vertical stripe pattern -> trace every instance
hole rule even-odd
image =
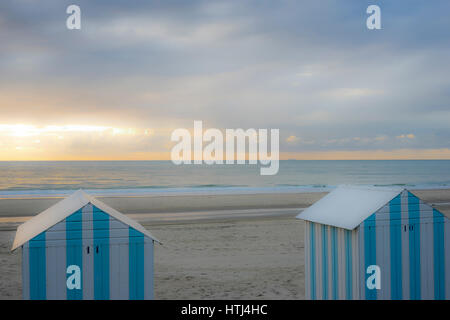
[[[390,238],[390,268],[391,280],[390,284],[391,290],[391,300],[402,300],[402,247],[401,238],[402,234],[401,211],[401,202],[400,195],[395,198],[389,203],[390,225],[389,224]]]
[[[310,224],[312,224],[308,221],[304,221],[304,277],[305,295],[305,299],[309,300],[312,299],[311,296],[311,270],[310,266],[311,262],[310,257],[310,251],[311,246],[310,239]]]
[[[305,290],[307,299],[354,299],[359,297],[354,293],[357,286],[359,272],[356,270],[357,254],[357,231],[344,230],[339,228],[323,225],[311,222],[306,223],[307,232],[305,244],[305,272],[307,275],[307,282],[308,288]]]
[[[322,285],[323,299],[328,299],[328,289],[329,285],[328,278],[328,254],[329,256],[328,249],[328,226],[324,225],[322,225],[322,231],[321,229],[322,235],[322,266],[323,264],[322,270],[323,268],[322,275]]]
[[[92,205],[88,204],[68,217],[26,243],[22,247],[22,261],[23,299],[54,299],[153,299],[153,282],[154,244],[153,240],[125,224],[119,221]],[[74,279],[74,268],[78,267],[80,282],[79,288],[73,284],[77,283]],[[69,265],[73,267],[68,270]]]
[[[83,293],[83,300],[90,300],[94,299],[94,242],[93,207],[90,203],[83,208],[82,213],[82,220],[83,254],[83,280],[83,285],[82,289]]]
[[[345,262],[346,274],[346,299],[353,299],[352,286],[352,246],[351,235],[351,231],[347,230],[345,230],[345,252],[346,260],[345,258],[346,264]]]
[[[364,264],[364,272],[366,273],[369,266],[373,265],[377,265],[376,256],[376,227],[375,229],[376,223],[375,214],[374,214],[364,221],[364,251],[365,255]],[[373,300],[377,299],[377,294],[376,289],[370,289],[366,280],[365,289],[365,296],[367,300]]]
[[[450,250],[449,219],[422,201],[413,194],[405,190],[369,217],[358,227],[352,231],[310,222],[306,223],[307,229],[305,236],[305,271],[307,282],[306,297],[312,299],[390,299],[394,300],[423,299],[450,299],[450,281],[448,273],[450,268]],[[379,266],[380,273],[380,288],[368,289],[367,280],[373,273],[367,274],[367,267],[371,265]]]
[[[315,230],[315,223],[311,222],[309,223],[310,227],[310,249],[311,247],[310,254],[310,260],[311,264],[310,268],[311,272],[311,282],[310,280],[311,286],[311,299],[314,300],[316,299],[316,280],[315,282],[316,274],[316,269],[315,256],[316,246],[315,241],[316,243]]]
[[[403,227],[402,230],[401,244],[402,248],[401,252],[402,256],[402,267],[401,271],[402,281],[402,300],[410,300],[410,261],[409,254],[410,256],[409,244],[410,246],[409,237],[409,217],[408,210],[409,204],[408,194],[404,192],[401,195],[401,222]]]
[[[64,300],[67,298],[66,281],[66,252],[65,247],[60,244],[66,243],[66,223],[58,223],[46,231],[46,254],[47,270],[46,274],[47,284],[47,299],[52,300]]]
[[[76,266],[81,269],[83,264],[82,253],[83,249],[82,242],[82,210],[79,210],[67,218],[66,219],[66,270],[71,266]],[[66,285],[67,300],[81,300],[83,296],[81,289],[73,289]],[[81,285],[83,282],[83,274],[81,271]],[[69,276],[75,273],[75,270],[70,274],[66,274]]]
[[[334,300],[338,299],[338,277],[339,273],[338,256],[337,232],[337,227],[331,227],[331,257],[332,279],[331,278],[332,285],[332,297]]]
[[[420,300],[421,296],[420,262],[420,218],[419,199],[408,193],[408,211],[409,233],[409,244],[410,284],[410,300]]]

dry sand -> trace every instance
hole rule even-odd
[[[102,200],[137,219],[158,238],[163,241],[163,245],[156,245],[155,254],[155,299],[304,299],[304,267],[303,222],[295,219],[295,214],[324,195],[319,193],[312,194],[274,194],[194,197],[190,199],[177,197],[127,198],[110,198]],[[0,200],[0,235],[0,299],[21,299],[21,280],[20,249],[13,253],[9,252],[17,225],[27,219],[27,215],[41,211],[43,202],[39,200]],[[450,205],[450,190],[426,190],[413,192],[428,202],[436,204],[446,212]],[[178,209],[184,201],[191,212],[180,213]],[[13,212],[22,217],[7,217],[6,212]],[[47,199],[47,204],[58,200]],[[27,210],[18,212],[19,207]]]
[[[155,299],[300,299],[304,298],[303,259],[303,223],[292,216],[274,218],[242,219],[234,221],[223,221],[196,223],[160,224],[156,226],[145,225],[155,236],[164,241],[163,245],[155,245]],[[2,231],[0,235],[0,260],[2,271],[0,275],[0,299],[21,299],[21,283],[20,250],[9,252],[15,231]]]
[[[243,220],[231,222],[215,222],[211,223],[159,226],[151,229],[156,236],[165,238],[165,244],[157,247],[155,253],[155,295],[157,299],[304,299],[303,222],[294,219],[294,217],[284,218],[256,220]]]

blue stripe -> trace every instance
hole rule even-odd
[[[35,300],[45,300],[46,298],[46,234],[47,233],[43,232],[29,241],[29,258],[30,290],[30,299]]]
[[[352,248],[351,235],[351,231],[349,230],[345,230],[345,239],[346,271],[346,299],[350,300],[353,299],[352,292]]]
[[[445,266],[444,243],[444,222],[445,224],[444,216],[440,213],[437,210],[433,209],[433,242],[434,250],[433,254],[434,274],[434,298],[440,300],[445,300]]]
[[[410,193],[408,191],[408,217],[410,230],[409,231],[409,252],[410,274],[410,300],[421,300],[421,286],[420,243],[420,210],[419,199]]]
[[[322,262],[323,260],[322,266],[323,264],[322,273],[322,281],[323,295],[323,299],[328,299],[328,246],[328,238],[327,227],[326,225],[322,225]]]
[[[332,251],[332,281],[333,299],[338,299],[338,260],[337,239],[337,234],[336,227],[331,227],[331,239]]]
[[[316,272],[315,267],[316,269],[315,262],[315,224],[312,222],[310,222],[310,261],[311,291],[311,299],[314,300],[316,299],[316,291],[315,274]]]
[[[364,270],[363,270],[366,275],[365,279],[367,280],[367,267],[371,265],[376,265],[376,231],[375,229],[376,225],[375,214],[373,214],[364,221]],[[365,288],[365,295],[367,300],[377,300],[377,294],[376,289],[368,289],[366,282],[362,284]]]
[[[144,300],[144,285],[145,281],[144,276],[144,235],[141,233],[130,227],[129,230],[129,300]]]
[[[94,249],[94,300],[109,300],[110,296],[110,286],[109,282],[110,276],[110,268],[109,263],[110,259],[109,254],[109,233],[110,223],[109,215],[95,207],[93,207]]]
[[[82,221],[82,211],[81,209],[66,218],[66,268],[71,265],[77,265],[81,271],[83,266],[82,261],[82,231],[81,226],[78,222]],[[78,289],[70,289],[66,287],[67,299],[70,300],[81,300],[83,297],[82,288]],[[83,283],[82,278],[82,271],[81,274],[81,284]]]
[[[402,230],[401,217],[401,199],[399,195],[389,202],[390,212],[390,257],[391,265],[390,269],[391,275],[391,300],[402,300],[402,257],[401,234]]]

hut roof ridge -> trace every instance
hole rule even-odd
[[[33,217],[18,227],[11,251],[16,249],[39,234],[45,231],[66,218],[81,208],[90,203],[111,216],[133,228],[159,243],[162,243],[157,239],[146,229],[140,224],[102,202],[80,189],[71,195],[53,205],[39,214]]]
[[[385,187],[371,187],[357,186],[341,185],[329,193],[299,214],[296,218],[326,225],[329,225],[349,230],[353,230],[358,226],[366,219],[376,212],[402,192],[405,188]]]

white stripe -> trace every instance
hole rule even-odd
[[[332,254],[332,235],[331,231],[332,227],[331,226],[327,226],[327,238],[328,242],[327,246],[328,268],[328,298],[329,300],[333,300],[333,279],[332,272],[333,274]]]
[[[87,204],[82,210],[82,231],[83,255],[82,253],[83,261],[83,275],[82,279],[83,283],[83,300],[94,300],[94,255],[93,214],[93,208],[92,204]],[[89,248],[89,254],[88,251],[88,246]]]
[[[376,224],[376,264],[380,267],[381,275],[381,289],[377,291],[377,299],[382,300],[388,300],[391,298],[390,277],[390,237],[389,222],[386,218],[385,214],[383,218],[377,215],[379,214],[375,214]],[[384,213],[389,213],[389,208],[384,208]]]
[[[124,270],[120,268],[124,265],[120,263],[123,259],[128,262],[129,258],[128,253],[124,255],[122,246],[128,246],[129,236],[129,226],[111,217],[110,218],[110,300],[124,299],[128,299],[129,295],[128,290],[128,269]],[[126,285],[126,291],[121,288],[122,285]],[[121,279],[126,277],[127,281],[121,281]]]
[[[358,261],[359,249],[358,242],[359,244],[358,237],[358,229],[356,229],[352,231],[352,264],[353,262],[352,269],[352,278],[353,290],[352,292],[353,300],[355,300],[359,299],[359,268]]]
[[[125,298],[122,299],[129,299],[129,243],[120,245],[120,256],[125,258],[120,260],[120,296]]]
[[[65,300],[67,292],[66,285],[66,247],[65,238],[66,222],[64,221],[60,222],[46,231],[46,264],[47,300],[55,300],[60,299]]]
[[[305,277],[304,275],[305,283],[305,299],[311,299],[311,295],[310,286],[311,284],[310,279],[311,275],[310,264],[310,256],[311,244],[309,240],[310,236],[310,222],[306,221],[305,220],[304,227],[305,228],[304,235],[305,233],[304,240],[304,264],[305,272],[304,270]]]
[[[365,273],[366,271],[364,265],[365,267],[365,259],[364,244],[365,244],[364,237],[364,229],[363,224],[361,224],[358,229],[359,229],[359,242],[360,262],[359,270],[360,276],[360,286],[359,290],[360,294],[360,299],[362,300],[366,300],[365,293],[366,284],[365,279]]]
[[[340,228],[337,229],[338,235],[337,233],[338,245],[338,255],[339,275],[338,279],[339,285],[339,299],[345,300],[346,298],[346,272],[345,265],[346,267],[345,260],[345,246],[344,229]]]
[[[29,260],[29,242],[26,242],[22,247],[22,291],[23,299],[25,300],[29,300],[30,298],[30,280],[29,267],[30,269]]]
[[[145,237],[144,266],[144,279],[145,283],[144,294],[144,300],[152,300],[154,297],[153,288],[154,286],[153,281],[154,271],[153,273],[154,264],[153,262],[154,258],[154,243],[152,239]]]
[[[433,244],[434,230],[432,223],[420,223],[420,246],[421,286],[421,299],[425,300],[434,299],[434,265],[433,254],[434,248]],[[422,206],[420,206],[421,211],[420,214],[422,220]]]
[[[316,255],[315,253],[316,259],[316,299],[321,300],[323,299],[322,280],[322,225],[317,223],[315,225],[316,251]]]

